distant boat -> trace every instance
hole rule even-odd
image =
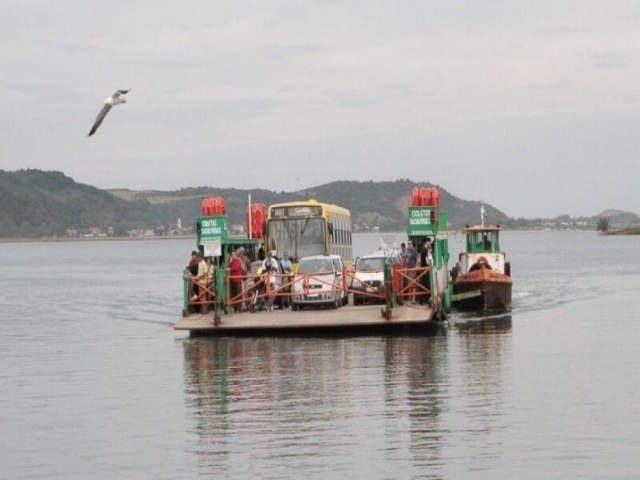
[[[459,254],[459,263],[452,269],[453,291],[452,299],[456,308],[463,310],[487,311],[496,310],[511,310],[512,288],[512,280],[510,274],[510,263],[506,261],[506,253],[500,251],[499,233],[502,229],[499,225],[491,226],[485,226],[484,221],[479,225],[464,228],[466,251]],[[484,220],[484,208],[482,208],[482,217]]]

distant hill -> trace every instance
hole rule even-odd
[[[374,182],[338,181],[295,192],[275,192],[262,189],[250,190],[229,189],[212,187],[194,187],[172,192],[152,191],[110,190],[112,194],[122,199],[149,202],[174,220],[179,217],[184,221],[192,222],[199,211],[201,197],[208,195],[225,197],[230,222],[243,223],[249,192],[253,202],[260,202],[268,205],[280,202],[313,198],[320,201],[336,204],[347,208],[351,211],[353,224],[375,226],[387,231],[405,229],[411,189],[416,183],[407,179],[402,179],[391,182]],[[448,212],[450,226],[459,228],[467,223],[475,223],[479,222],[480,203],[459,199],[441,188],[440,193],[441,210]],[[485,208],[490,220],[495,223],[504,223],[509,220],[506,214],[487,204]],[[424,181],[421,185],[428,186]]]
[[[175,191],[135,191],[127,189],[102,190],[89,185],[78,183],[60,172],[29,169],[10,172],[0,170],[0,238],[66,236],[70,229],[83,233],[95,226],[110,234],[122,236],[132,229],[150,229],[163,233],[180,218],[183,226],[191,226],[200,210],[201,196],[223,196],[226,200],[230,224],[243,224],[248,194],[252,196],[252,201],[270,204],[286,201],[311,198],[340,205],[351,210],[353,222],[362,228],[378,228],[382,231],[400,231],[406,229],[406,213],[412,187],[417,183],[408,179],[385,182],[338,181],[295,192],[276,192],[263,189],[247,190],[206,186],[185,188]],[[479,219],[480,202],[460,199],[441,187],[440,193],[441,210],[448,212],[449,228],[460,228],[466,224],[477,224]],[[609,210],[593,217],[574,219],[567,216],[554,219],[557,224],[580,223],[592,228],[601,216],[609,216],[613,225],[640,225],[640,219],[634,213]],[[540,219],[510,219],[505,213],[486,203],[487,221],[515,228],[530,228],[549,221]],[[430,186],[429,182],[418,182],[424,186]]]
[[[599,218],[604,217],[609,218],[610,225],[620,228],[621,227],[635,226],[640,225],[640,217],[632,212],[622,211],[613,209],[609,209],[604,211],[594,217]]]
[[[133,228],[138,225],[155,221],[153,206],[144,200],[126,201],[116,197],[106,191],[87,185],[78,183],[60,172],[47,172],[29,169],[12,172],[0,170],[0,237],[24,237],[65,236],[68,228],[88,228],[96,225],[117,226],[116,234],[122,234],[128,228]]]
[[[378,228],[383,231],[402,230],[406,227],[406,208],[409,204],[411,188],[415,183],[407,179],[390,182],[371,182],[339,181],[295,192],[276,192],[263,189],[245,190],[209,186],[185,188],[177,191],[134,191],[126,189],[104,190],[77,182],[60,172],[28,169],[11,172],[0,170],[0,237],[21,237],[66,236],[70,229],[82,232],[94,227],[111,228],[110,234],[123,235],[130,229],[163,229],[176,222],[179,217],[183,225],[192,225],[200,210],[201,197],[207,195],[223,196],[226,200],[230,224],[243,224],[248,193],[252,195],[252,201],[270,204],[285,201],[311,198],[344,206],[351,210],[354,224]],[[459,227],[467,223],[477,223],[479,212],[479,202],[462,200],[441,189],[441,208],[448,212],[450,227]],[[490,205],[485,205],[491,222],[506,223],[509,219],[504,213]]]

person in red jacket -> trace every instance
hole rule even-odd
[[[237,255],[235,251],[232,251],[228,263],[231,292],[230,298],[234,298],[236,302],[233,306],[235,311],[239,313],[242,309],[242,302],[240,298],[236,298],[242,293],[242,282],[243,276],[242,265],[242,261]]]

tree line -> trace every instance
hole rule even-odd
[[[8,238],[27,237],[65,237],[69,229],[84,231],[96,226],[111,227],[114,235],[123,237],[130,229],[163,229],[181,219],[182,225],[192,225],[200,211],[201,196],[220,196],[225,197],[230,224],[243,224],[248,194],[252,196],[252,201],[267,204],[311,198],[343,206],[351,210],[353,224],[377,227],[380,231],[400,231],[406,229],[406,214],[413,181],[406,179],[387,182],[372,182],[338,181],[296,192],[276,192],[263,189],[248,190],[210,187],[191,187],[169,192],[163,191],[108,191],[77,182],[60,172],[29,169],[10,172],[0,170],[0,237]],[[466,224],[476,224],[479,220],[479,202],[465,201],[441,189],[441,210],[448,212],[450,228],[459,228]],[[502,212],[486,204],[491,223],[509,224],[510,219]]]

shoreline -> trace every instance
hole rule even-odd
[[[128,241],[145,241],[180,240],[191,239],[195,241],[195,235],[182,235],[180,236],[173,236],[125,237],[90,237],[84,238],[62,237],[34,238],[0,238],[0,244],[11,243],[50,243],[73,242],[97,242]]]
[[[604,236],[628,235],[632,236],[635,235],[640,235],[640,227],[632,227],[630,228],[626,228],[621,230],[607,231]]]
[[[136,237],[122,236],[100,237],[50,237],[34,238],[22,237],[0,238],[0,244],[15,243],[40,243],[75,242],[100,242],[104,241],[108,242],[119,241],[150,241],[181,240],[190,239],[195,241],[196,237],[193,233],[192,235],[162,236],[144,236]],[[531,232],[536,231],[587,231],[596,232],[596,229],[552,229],[530,228],[504,228],[503,231],[510,231],[514,232],[523,231]],[[640,227],[615,231],[609,231],[604,235],[640,235]],[[358,231],[353,234],[368,234],[379,235],[392,233],[396,234],[405,232],[393,231],[367,232]],[[452,229],[447,231],[447,236],[453,236],[462,233],[462,229]]]

